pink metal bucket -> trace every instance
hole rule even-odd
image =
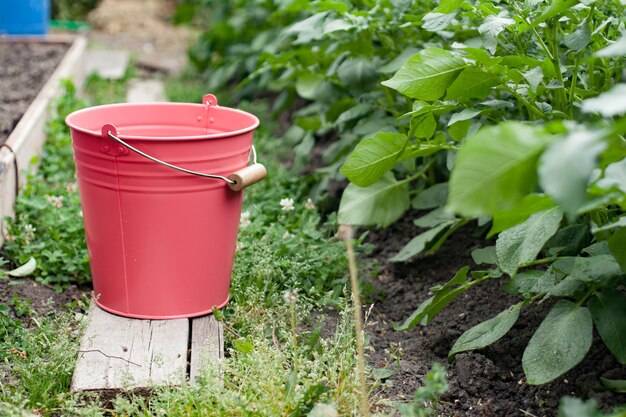
[[[83,109],[68,115],[66,121],[71,131],[96,303],[103,309],[122,316],[150,319],[169,319],[204,315],[227,304],[243,195],[241,189],[249,179],[249,170],[258,172],[259,164],[248,166],[254,130],[260,122],[253,114],[230,108],[218,106],[214,96],[206,95],[202,104],[169,103],[114,104]]]

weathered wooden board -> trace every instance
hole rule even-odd
[[[209,315],[198,318],[192,319],[191,332],[190,378],[190,382],[194,383],[207,365],[217,369],[218,372],[221,376],[221,360],[224,356],[223,324],[217,321],[213,315]]]
[[[82,339],[71,387],[72,392],[102,390],[128,390],[167,385],[180,385],[189,377],[191,384],[195,383],[197,377],[207,366],[212,367],[221,375],[220,359],[224,358],[223,325],[211,315],[192,319],[162,320],[143,320],[121,317],[108,313],[93,305],[89,312],[87,327]]]
[[[91,307],[88,326],[82,339],[72,383],[72,391],[115,389],[129,389],[162,385],[179,385],[186,379],[189,327],[187,319],[171,320],[142,320],[120,317],[106,312],[96,307]]]

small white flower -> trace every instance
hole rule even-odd
[[[315,209],[315,205],[311,198],[308,198],[305,204],[305,209],[310,211],[314,209]]]
[[[5,238],[6,241],[9,242],[15,242],[16,239],[15,236],[11,235],[12,234],[7,234]]]
[[[78,184],[75,182],[71,182],[66,185],[66,190],[68,193],[72,193],[76,192],[78,188]]]
[[[64,197],[62,196],[56,196],[46,195],[45,197],[48,202],[55,208],[59,208],[63,207],[63,201]]]
[[[245,211],[241,213],[240,220],[240,227],[244,228],[250,225],[250,213],[249,211]]]
[[[286,303],[291,304],[296,304],[298,296],[297,295],[297,289],[292,289],[294,290],[288,290],[283,293],[283,297]]]
[[[285,198],[280,200],[280,205],[283,211],[290,211],[294,210],[294,200],[291,198]]]
[[[292,235],[287,231],[285,231],[282,237],[283,239],[287,239],[291,237]]]
[[[36,229],[32,224],[28,224],[24,226],[24,230],[25,234],[23,240],[25,244],[29,244],[34,237],[34,233]]]

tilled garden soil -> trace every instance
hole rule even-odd
[[[418,231],[410,218],[384,230],[372,231],[368,240],[376,246],[374,255],[382,266],[382,272],[370,282],[374,289],[369,301],[374,303],[366,330],[370,338],[369,363],[376,368],[385,368],[393,372],[389,382],[382,385],[380,397],[396,401],[410,401],[434,361],[447,365],[449,388],[437,407],[437,415],[458,417],[491,416],[506,417],[519,416],[556,417],[560,398],[566,395],[595,399],[604,410],[626,402],[626,394],[607,393],[601,389],[599,378],[622,379],[626,376],[626,369],[617,362],[596,335],[592,348],[582,363],[551,383],[534,387],[526,383],[521,364],[522,354],[533,333],[552,304],[526,308],[511,331],[498,342],[482,350],[457,355],[453,364],[447,364],[447,355],[454,342],[465,330],[497,314],[517,301],[503,292],[501,288],[506,279],[487,281],[477,285],[442,310],[428,326],[418,326],[402,333],[393,329],[392,322],[403,322],[429,295],[429,287],[448,281],[457,270],[466,265],[476,268],[469,254],[474,249],[487,245],[479,236],[475,236],[475,226],[468,226],[456,232],[434,256],[421,256],[409,263],[396,264],[388,262]]]
[[[0,144],[4,143],[22,116],[60,62],[68,47],[64,44],[46,44],[34,42],[0,41]]]
[[[15,314],[17,309],[15,303],[26,303],[27,307],[40,314],[44,315],[66,311],[75,302],[81,303],[88,294],[89,289],[85,288],[80,289],[73,285],[62,292],[56,292],[50,287],[38,283],[34,280],[30,278],[21,278],[9,279],[5,278],[0,280],[0,305],[8,306],[11,314]]]

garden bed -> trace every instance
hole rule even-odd
[[[463,265],[475,265],[468,253],[484,244],[477,229],[469,225],[460,230],[434,256],[422,256],[408,263],[392,263],[387,260],[399,251],[418,230],[411,222],[405,221],[383,230],[372,231],[369,240],[377,248],[374,257],[383,264],[381,271],[370,283],[373,288],[369,301],[374,304],[367,329],[372,349],[369,356],[370,364],[373,368],[385,368],[392,372],[390,385],[384,387],[381,397],[396,401],[410,401],[433,362],[446,364],[448,353],[457,338],[467,329],[494,316],[516,302],[515,297],[506,295],[501,288],[504,282],[488,281],[478,285],[443,309],[427,327],[418,326],[406,332],[393,330],[392,323],[402,323],[430,294],[430,287],[447,282]],[[590,352],[580,364],[553,382],[543,385],[527,385],[521,363],[522,355],[530,338],[553,303],[549,301],[539,308],[525,310],[511,332],[499,341],[482,350],[458,354],[454,362],[447,367],[449,387],[437,407],[438,415],[461,417],[491,416],[508,417],[529,415],[538,416],[557,416],[560,398],[567,396],[594,398],[604,410],[626,403],[626,395],[606,391],[601,385],[600,377],[617,380],[626,378],[626,370],[615,359],[596,335]]]
[[[55,35],[44,38],[0,38],[0,146],[0,194],[2,203],[0,207],[0,218],[13,214],[17,184],[25,182],[26,170],[35,155],[39,155],[45,138],[44,126],[47,119],[50,100],[58,95],[61,79],[70,79],[79,87],[82,83],[82,55],[87,41],[83,37]],[[3,241],[3,237],[0,233],[0,245]]]

